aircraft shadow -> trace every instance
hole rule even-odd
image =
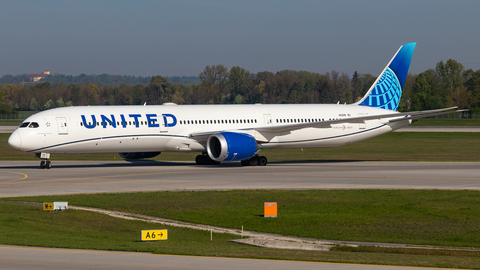
[[[146,160],[138,161],[128,160],[120,162],[110,162],[98,161],[98,164],[90,163],[85,164],[85,162],[96,162],[94,161],[77,161],[78,163],[74,161],[70,164],[59,164],[54,161],[52,163],[52,169],[59,168],[113,168],[134,166],[135,167],[143,167],[160,166],[164,167],[168,166],[173,167],[186,167],[193,166],[201,168],[221,168],[244,167],[238,162],[233,162],[223,163],[219,165],[196,165],[195,162],[162,161]],[[270,165],[291,165],[300,166],[310,164],[318,164],[345,163],[362,162],[357,160],[335,160],[327,161],[323,160],[321,161],[291,161],[269,162]],[[0,170],[3,169],[40,169],[39,164],[31,165],[25,165],[20,161],[18,165],[14,165],[0,166]],[[246,166],[247,169],[249,166]]]

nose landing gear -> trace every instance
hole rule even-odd
[[[47,159],[50,158],[50,154],[48,153],[35,153],[35,157],[38,158],[44,159],[44,160],[40,162],[40,168],[43,169],[50,169],[52,165],[51,163],[52,162]]]
[[[40,166],[41,169],[50,169],[51,167],[51,161],[45,160],[43,161],[41,161]]]

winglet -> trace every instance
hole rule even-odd
[[[397,111],[400,100],[406,77],[407,76],[411,60],[416,44],[417,43],[408,43],[403,45],[402,45],[380,75],[364,97],[358,102],[355,105],[375,107]]]

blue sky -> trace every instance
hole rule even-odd
[[[432,0],[374,1],[350,0],[312,1],[307,0],[287,1],[209,1],[205,0],[153,1],[89,1],[50,0],[38,1],[20,1],[0,0],[0,21],[1,29],[0,56],[0,77],[6,74],[39,73],[45,70],[71,75],[104,73],[140,76],[154,75],[171,76],[197,76],[207,65],[222,64],[228,67],[239,66],[251,72],[269,71],[274,72],[286,69],[324,73],[334,70],[348,73],[350,77],[354,71],[378,75],[402,43],[418,42],[409,71],[416,74],[433,67],[441,60],[455,59],[467,68],[480,69],[480,12],[480,0],[460,0],[456,1]]]

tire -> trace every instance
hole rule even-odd
[[[253,157],[247,161],[249,161],[249,166],[257,166],[258,164],[258,158],[255,156]]]
[[[52,161],[46,161],[45,169],[46,167],[46,169],[50,169],[52,165],[51,162]]]
[[[45,169],[46,165],[46,162],[45,161],[41,161],[40,166],[41,169]]]
[[[268,161],[267,162],[267,158],[264,156],[260,156],[258,159],[258,166],[266,166]]]
[[[196,164],[199,165],[205,165],[206,161],[205,163],[205,159],[203,155],[197,155],[195,159]]]

